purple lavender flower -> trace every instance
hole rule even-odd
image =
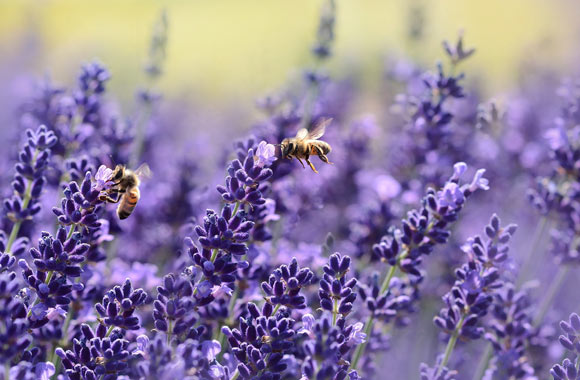
[[[300,268],[296,258],[293,258],[289,265],[283,265],[276,269],[269,277],[267,282],[262,282],[261,287],[265,294],[268,303],[276,306],[277,310],[280,306],[284,306],[290,309],[304,309],[306,306],[306,298],[300,294],[301,289],[311,283],[314,275],[310,269],[306,268]]]
[[[463,163],[457,163],[453,175],[440,191],[428,190],[422,201],[422,208],[407,212],[407,218],[403,220],[402,230],[392,230],[383,238],[381,242],[373,246],[373,252],[393,266],[396,265],[404,272],[417,276],[422,276],[417,266],[421,263],[423,255],[429,255],[437,244],[446,243],[450,235],[448,228],[449,224],[457,220],[459,211],[461,211],[466,200],[477,188],[488,189],[487,180],[482,177],[484,170],[478,170],[472,183],[459,186],[459,175],[465,171]],[[481,184],[474,187],[473,183]]]
[[[38,328],[49,322],[49,309],[57,307],[67,308],[71,301],[73,290],[83,290],[83,283],[68,283],[67,278],[79,277],[82,270],[80,264],[86,260],[85,255],[89,249],[89,245],[80,243],[78,239],[67,236],[65,228],[60,228],[55,238],[45,231],[39,241],[38,248],[31,248],[30,253],[33,258],[33,268],[23,258],[19,262],[25,281],[36,294],[36,299],[33,305],[28,305],[28,316],[31,327]]]
[[[304,344],[305,357],[301,369],[303,376],[307,378],[314,378],[316,372],[319,377],[338,378],[344,379],[348,376],[358,376],[355,371],[349,369],[349,363],[347,358],[351,350],[364,343],[367,338],[365,333],[361,332],[362,327],[362,323],[358,322],[351,325],[347,325],[345,317],[340,317],[333,324],[330,319],[325,317],[315,320],[313,318],[304,316],[303,319],[303,327],[297,333],[310,338]]]
[[[93,62],[88,64],[83,65],[81,69],[81,73],[78,78],[78,84],[79,90],[75,92],[74,97],[76,103],[81,113],[82,122],[97,125],[100,121],[100,117],[99,113],[101,104],[100,95],[105,92],[105,83],[110,79],[110,75],[108,71],[104,66],[97,62]]]
[[[446,367],[441,368],[441,357],[437,362],[435,366],[431,368],[427,364],[423,363],[420,365],[421,380],[455,380],[458,373],[454,370],[450,370]]]
[[[32,342],[32,338],[28,333],[28,324],[26,320],[26,309],[24,304],[19,299],[15,297],[19,290],[20,285],[17,280],[14,272],[0,273],[0,324],[3,332],[0,336],[0,359],[5,363],[11,362],[13,358],[17,357],[26,351]]]
[[[453,65],[456,65],[462,61],[468,58],[475,53],[475,48],[471,48],[465,49],[463,45],[463,33],[461,32],[455,45],[451,45],[448,41],[443,41],[443,46]]]
[[[36,131],[30,130],[26,130],[27,141],[19,155],[19,162],[15,165],[16,173],[11,184],[14,194],[12,197],[4,200],[4,206],[5,214],[12,223],[11,231],[9,239],[4,248],[8,252],[12,252],[12,247],[18,235],[23,222],[31,218],[40,212],[40,205],[39,198],[42,192],[46,179],[44,175],[46,168],[48,167],[51,155],[51,148],[56,144],[57,139],[54,133],[50,131],[44,126],[40,126]],[[20,249],[16,252],[21,253]],[[20,245],[24,242],[20,241]]]
[[[320,299],[321,309],[332,312],[334,322],[338,314],[346,317],[352,310],[354,301],[356,300],[356,294],[355,289],[357,281],[354,277],[347,281],[346,274],[350,269],[351,258],[347,256],[341,256],[338,252],[330,256],[328,264],[323,267],[324,273],[323,277],[320,281],[320,288],[318,294]]]
[[[572,352],[576,354],[580,351],[580,342],[578,341],[580,336],[580,317],[576,313],[572,313],[569,318],[569,321],[560,321],[560,328],[564,331],[565,335],[560,335],[559,340],[560,344],[567,350]]]
[[[288,367],[283,361],[283,354],[290,351],[294,345],[293,339],[296,333],[293,328],[294,320],[288,317],[283,317],[284,313],[280,309],[277,314],[273,315],[273,308],[270,303],[266,303],[261,311],[255,304],[251,303],[247,307],[250,314],[248,318],[240,318],[239,329],[230,330],[227,326],[221,329],[227,338],[235,357],[238,362],[237,369],[241,377],[245,379],[257,378],[277,378],[277,375]]]
[[[253,149],[249,149],[246,155],[239,154],[239,158],[233,160],[228,167],[228,175],[226,178],[226,186],[219,185],[217,189],[224,201],[229,203],[246,204],[251,206],[264,204],[265,200],[259,188],[261,184],[272,176],[272,170],[266,167],[266,162],[271,160],[271,154],[263,151],[259,154],[263,155],[255,162]],[[267,144],[264,148],[266,150]]]
[[[195,230],[199,237],[198,240],[204,250],[218,250],[236,255],[245,255],[248,249],[246,243],[250,237],[249,232],[255,224],[250,221],[246,221],[243,212],[238,212],[236,208],[233,211],[230,205],[225,205],[219,217],[214,210],[207,210],[203,225],[204,226],[196,225]]]
[[[57,217],[59,222],[63,225],[71,225],[75,228],[78,226],[83,234],[87,235],[94,231],[100,227],[99,214],[100,209],[98,206],[104,202],[100,197],[101,193],[93,183],[91,173],[87,172],[80,186],[75,182],[70,182],[64,189],[64,195],[66,197],[62,199],[60,208],[54,207],[52,211]]]
[[[106,165],[101,165],[98,169],[94,177],[94,181],[97,183],[94,185],[94,189],[100,192],[107,189],[111,186],[113,170],[105,166]]]
[[[197,329],[193,327],[197,319],[194,309],[196,302],[193,296],[193,287],[190,281],[186,278],[182,276],[176,277],[172,275],[166,275],[163,280],[163,285],[157,288],[158,292],[157,298],[154,302],[154,310],[153,314],[155,321],[155,328],[159,331],[167,333],[170,336],[174,336],[178,337],[182,336],[194,338],[203,333],[203,326]]]
[[[96,304],[95,308],[102,319],[103,324],[111,329],[117,327],[128,330],[138,330],[140,327],[140,321],[138,317],[134,315],[136,309],[145,303],[147,296],[146,292],[142,289],[134,289],[129,278],[122,286],[116,286],[105,294],[101,302]]]
[[[61,359],[67,376],[72,379],[94,380],[101,379],[111,380],[117,378],[119,375],[126,374],[129,367],[127,362],[130,358],[130,353],[128,350],[129,342],[116,334],[107,333],[107,329],[101,324],[94,330],[87,324],[81,325],[82,339],[74,339],[72,350],[64,350],[60,347],[56,349],[56,353]]]
[[[321,11],[319,24],[318,26],[316,42],[312,49],[313,54],[319,59],[322,60],[328,58],[331,54],[331,47],[334,40],[334,35],[336,6],[334,0],[328,0],[324,5]]]
[[[573,362],[568,359],[564,359],[561,365],[557,364],[551,368],[550,373],[554,378],[554,380],[576,380],[580,379],[580,372],[576,368]]]
[[[13,379],[30,380],[48,380],[54,375],[55,371],[54,365],[50,362],[40,362],[36,364],[31,363],[26,361],[22,361],[15,366],[11,367],[9,373],[5,374]]]
[[[507,284],[495,293],[492,308],[493,319],[489,324],[490,332],[485,333],[485,339],[492,343],[494,354],[490,367],[486,372],[486,376],[505,376],[524,379],[534,375],[534,369],[531,365],[527,348],[533,335],[529,306],[531,302],[525,291],[516,292],[511,284]]]
[[[504,285],[500,277],[500,270],[483,252],[482,246],[484,246],[481,237],[477,236],[471,240],[472,248],[479,254],[469,256],[469,261],[455,271],[456,280],[450,291],[442,297],[446,305],[434,319],[434,324],[450,335],[445,354],[439,367],[443,368],[447,365],[458,338],[464,341],[478,339],[484,335],[483,318],[492,306],[493,298]],[[507,252],[507,243],[516,229],[515,225],[510,225],[504,228],[501,227],[499,218],[494,214],[485,229],[488,251],[494,252],[498,250],[498,245],[502,246],[502,251]],[[520,366],[513,368],[513,363],[509,363],[505,366],[514,373],[519,373],[522,369],[524,374],[534,371],[526,367],[523,361]],[[498,340],[494,340],[497,353],[496,362],[507,357]],[[501,326],[496,324],[498,335],[502,337]],[[495,308],[496,313],[501,313],[501,309]],[[494,343],[493,336],[487,336]],[[521,350],[515,352],[522,356]],[[505,339],[508,344],[512,341]],[[497,261],[500,265],[503,260]],[[507,296],[513,297],[513,293]],[[502,365],[507,363],[498,363]]]
[[[580,189],[580,127],[578,127],[578,104],[580,96],[574,91],[567,94],[562,112],[562,116],[556,119],[554,128],[549,135],[550,139],[552,162],[553,167],[550,176],[536,178],[537,185],[535,189],[529,189],[528,197],[532,204],[542,214],[547,215],[555,219],[556,227],[552,229],[552,250],[558,261],[563,264],[572,264],[578,262],[579,252],[575,241],[580,223],[578,216]],[[558,138],[554,140],[554,134],[557,134]]]
[[[269,144],[265,141],[261,141],[258,145],[256,149],[255,155],[254,157],[255,165],[259,167],[267,167],[271,166],[276,159],[275,152],[275,148],[273,144]]]

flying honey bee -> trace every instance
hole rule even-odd
[[[317,155],[324,163],[331,164],[326,155],[331,152],[331,146],[326,142],[319,140],[324,134],[326,128],[332,121],[332,119],[326,119],[319,123],[310,131],[305,128],[300,129],[294,138],[285,138],[280,145],[281,149],[281,157],[289,159],[296,158],[302,165],[305,169],[305,166],[301,159],[304,159],[310,167],[315,173],[318,173],[316,169],[309,159],[310,155]]]
[[[141,178],[149,178],[151,175],[150,167],[146,164],[142,164],[134,171],[128,169],[123,165],[117,165],[114,170],[109,179],[113,184],[111,188],[106,192],[110,195],[105,196],[101,199],[113,203],[118,203],[117,212],[119,219],[123,220],[130,216],[137,204],[140,198],[140,192],[139,187]],[[116,198],[112,198],[110,194],[116,194]]]

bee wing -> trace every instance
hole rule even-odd
[[[144,163],[137,168],[134,172],[140,179],[148,179],[152,177],[152,173],[148,164]]]
[[[317,124],[312,130],[308,132],[307,138],[311,140],[316,140],[320,138],[324,135],[326,127],[331,123],[333,119],[331,118],[327,118]]]
[[[301,128],[297,133],[295,137],[296,139],[300,140],[304,140],[308,135],[308,130],[305,128]]]

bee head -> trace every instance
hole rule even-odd
[[[111,180],[114,180],[112,181],[117,182],[122,179],[125,175],[125,167],[122,165],[117,165],[113,173]]]
[[[291,141],[287,139],[286,139],[282,141],[281,145],[281,149],[282,157],[287,157],[295,148],[295,144]]]

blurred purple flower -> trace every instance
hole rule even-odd
[[[255,152],[254,159],[255,165],[259,167],[268,167],[277,159],[275,153],[275,145],[269,144],[265,141],[261,141],[258,145]]]
[[[364,327],[364,325],[362,322],[358,322],[353,325],[351,332],[349,336],[349,342],[350,342],[354,345],[358,345],[364,343],[366,340],[366,333],[362,332]]]
[[[203,356],[210,362],[214,360],[221,351],[221,345],[218,341],[214,340],[210,341],[204,341],[202,344],[202,348],[201,348]]]
[[[95,183],[94,188],[98,191],[102,191],[108,189],[112,184],[111,177],[112,179],[113,170],[104,165],[101,165],[94,176]]]
[[[36,374],[38,380],[50,380],[55,373],[55,367],[53,363],[49,362],[41,362],[36,365],[35,370],[35,376]]]

